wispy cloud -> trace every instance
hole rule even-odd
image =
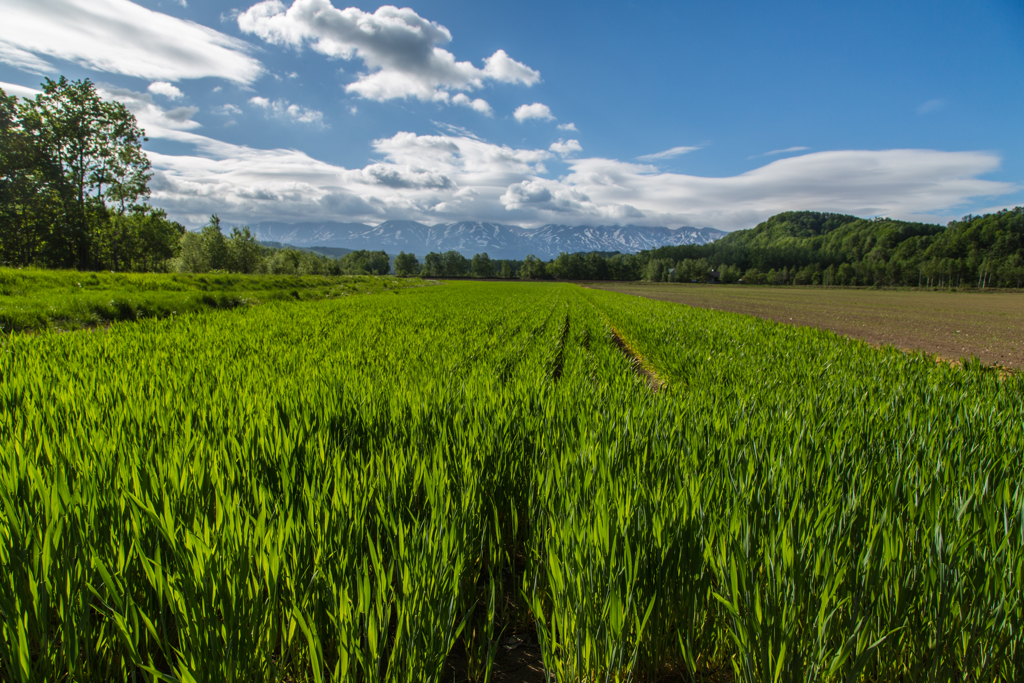
[[[23,71],[43,75],[53,73],[55,70],[54,66],[45,60],[38,57],[32,53],[0,41],[0,61]]]
[[[925,115],[934,111],[936,111],[945,107],[946,103],[944,99],[932,99],[923,103],[917,107],[917,115]]]
[[[198,107],[186,106],[165,109],[156,103],[150,93],[141,93],[106,83],[98,83],[96,86],[97,92],[102,98],[122,102],[136,117],[141,127],[152,137],[162,137],[165,130],[182,131],[195,129],[202,125],[192,119],[199,111]]]
[[[52,70],[41,56],[70,61],[90,69],[150,79],[174,82],[183,79],[217,77],[243,84],[250,84],[264,71],[260,63],[248,54],[250,46],[245,42],[200,25],[145,8],[128,0],[32,0],[5,3],[0,29],[0,59],[26,70],[39,72]]]
[[[638,160],[645,161],[653,161],[673,158],[701,149],[701,146],[680,146],[659,152],[637,157]]]
[[[807,150],[811,148],[804,146],[794,146],[789,148],[774,150],[760,154],[750,156],[748,159],[752,159],[791,153],[799,152]]]
[[[430,122],[442,132],[455,137],[463,137],[479,141],[484,141],[481,137],[464,127],[444,122],[434,121]]]

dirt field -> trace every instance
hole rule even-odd
[[[819,327],[878,345],[888,344],[904,350],[923,350],[946,359],[957,359],[974,354],[985,364],[998,365],[1016,371],[1024,370],[1024,292],[953,292],[829,289],[806,287],[746,287],[739,285],[650,284],[602,282],[584,285],[700,307],[754,315],[789,324]]]

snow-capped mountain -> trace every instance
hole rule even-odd
[[[632,253],[646,249],[687,244],[703,244],[717,240],[726,234],[716,229],[685,227],[676,228],[635,226],[587,226],[547,225],[534,229],[496,223],[468,221],[430,226],[413,221],[392,220],[373,227],[362,224],[332,222],[291,224],[271,222],[257,223],[252,229],[257,239],[305,247],[337,247],[349,249],[385,250],[389,253],[410,252],[421,258],[429,252],[457,251],[468,257],[485,252],[494,259],[522,259],[530,253],[543,260],[550,260],[562,252],[614,251]]]

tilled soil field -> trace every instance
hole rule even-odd
[[[1018,371],[1024,368],[1024,293],[1011,291],[983,292],[946,292],[902,290],[840,289],[809,287],[748,287],[740,285],[704,285],[665,283],[629,283],[599,282],[587,286],[699,307],[754,315],[784,323],[822,328],[879,345],[891,345],[904,350],[922,350],[952,361],[974,354],[984,363]]]

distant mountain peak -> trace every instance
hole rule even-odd
[[[717,240],[727,233],[715,229],[684,226],[674,228],[628,225],[580,225],[576,226],[551,224],[532,229],[492,222],[464,221],[432,225],[406,220],[389,220],[373,227],[358,223],[325,222],[292,224],[271,222],[258,223],[253,228],[257,239],[308,247],[384,250],[391,254],[401,251],[413,253],[421,258],[429,252],[457,251],[468,257],[478,253],[487,253],[494,259],[523,259],[528,253],[549,261],[561,252],[589,252],[593,251],[631,253],[663,246],[676,246],[686,244],[703,244]]]

